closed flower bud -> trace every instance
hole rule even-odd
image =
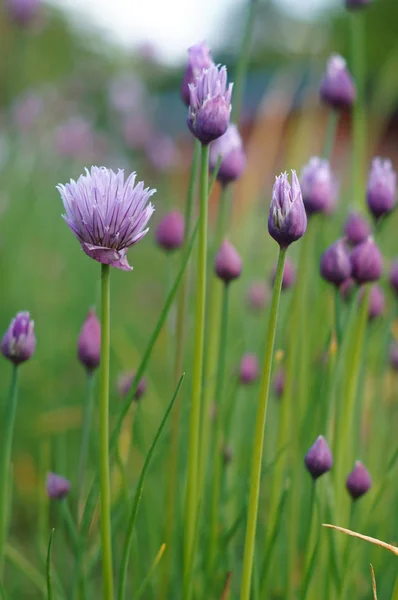
[[[89,372],[93,371],[99,366],[100,362],[101,338],[101,326],[93,308],[91,309],[82,327],[78,341],[78,357],[81,362]]]
[[[390,270],[389,279],[390,285],[394,292],[398,295],[398,262],[394,262],[391,267]]]
[[[364,8],[370,4],[372,0],[345,0],[345,4],[347,9],[350,10],[355,10],[359,9]]]
[[[236,125],[230,124],[225,134],[220,137],[210,145],[209,166],[211,172],[215,169],[218,162],[221,159],[217,175],[217,179],[224,185],[228,184],[239,179],[245,170],[246,164],[246,156],[238,129]]]
[[[285,371],[281,366],[276,372],[274,376],[273,382],[273,386],[275,394],[277,398],[281,398],[283,395],[285,387],[286,380]]]
[[[222,136],[227,130],[229,124],[231,108],[232,83],[227,86],[227,71],[225,66],[219,67],[213,65],[203,70],[194,83],[189,84],[190,100],[187,123],[190,130],[197,139],[203,144],[207,144]]]
[[[323,279],[339,287],[344,281],[350,277],[351,273],[351,263],[348,249],[343,239],[339,239],[322,254],[320,265],[320,272]]]
[[[305,465],[314,480],[318,479],[322,475],[329,471],[332,467],[333,463],[333,457],[330,449],[324,437],[320,435],[308,451],[305,457]]]
[[[348,217],[344,229],[344,233],[349,243],[354,246],[364,241],[368,238],[371,233],[371,229],[369,224],[365,218],[359,213],[351,213]]]
[[[119,393],[122,397],[126,397],[129,393],[132,388],[134,382],[135,376],[135,371],[126,373],[120,375],[117,382],[117,388]],[[138,384],[136,391],[133,398],[137,401],[142,397],[145,392],[147,387],[147,383],[145,378],[141,378]]]
[[[203,69],[208,69],[213,64],[214,64],[210,54],[210,51],[205,42],[201,42],[193,46],[188,49],[188,62],[181,86],[181,97],[184,103],[189,106],[190,101],[189,84],[193,84],[196,82],[196,78],[202,73]]]
[[[346,66],[346,61],[339,54],[333,54],[330,58],[327,63],[326,71],[322,79],[320,86],[320,97],[326,104],[335,109],[341,109],[351,107],[355,100],[356,96],[355,86],[351,75]]]
[[[7,0],[7,7],[8,13],[12,21],[14,21],[18,26],[25,27],[34,21],[38,15],[41,7],[41,0]]]
[[[383,314],[385,310],[385,299],[384,294],[381,288],[377,285],[373,285],[370,291],[369,297],[368,316],[368,320],[373,320]],[[358,301],[359,299],[360,304],[363,300],[365,290],[363,287],[360,291]]]
[[[233,458],[233,452],[231,446],[227,445],[223,447],[223,456],[224,464],[226,465],[230,464]]]
[[[372,481],[370,475],[368,471],[365,467],[360,461],[356,461],[353,471],[349,474],[346,480],[346,487],[352,499],[356,500],[363,496],[370,489],[372,485]]]
[[[270,296],[270,292],[268,287],[265,282],[260,281],[258,282],[254,282],[249,288],[247,295],[247,301],[248,305],[254,312],[258,312],[262,310],[267,304],[269,300]]]
[[[337,182],[332,172],[328,161],[317,157],[312,157],[309,162],[303,169],[300,180],[301,187],[304,205],[308,215],[319,213],[331,214],[335,206],[337,198]]]
[[[382,273],[383,261],[380,251],[370,236],[367,240],[357,245],[352,251],[350,256],[352,271],[352,276],[355,281],[360,284],[375,281],[379,279]]]
[[[274,185],[273,190],[268,221],[268,230],[270,234],[283,249],[303,236],[306,230],[307,224],[307,218],[303,202],[300,185],[295,171],[292,169],[292,184],[289,183],[288,176],[286,172],[277,177]]]
[[[350,277],[341,283],[340,288],[340,294],[342,298],[345,302],[349,302],[352,297],[353,293],[355,289],[355,281]]]
[[[13,320],[3,337],[1,345],[2,352],[5,357],[16,365],[26,361],[31,358],[35,350],[36,344],[36,339],[34,331],[34,323],[30,318],[29,312],[19,312]]]
[[[290,289],[294,284],[296,280],[296,270],[294,265],[288,256],[285,262],[285,264],[282,281],[282,291]],[[276,265],[274,265],[271,278],[272,285],[274,284],[276,273]]]
[[[390,364],[392,368],[394,371],[398,371],[398,343],[394,342],[390,349],[389,360],[390,358]]]
[[[372,163],[372,166],[369,174],[367,188],[367,201],[369,209],[375,219],[388,214],[393,210],[396,204],[396,174],[392,167],[391,160],[384,160],[380,158],[375,158]]]
[[[69,481],[65,478],[59,475],[50,472],[47,476],[47,480],[46,484],[47,494],[49,498],[54,499],[60,500],[66,497],[70,490],[71,485]]]
[[[172,251],[181,247],[184,241],[185,229],[185,223],[183,215],[178,211],[172,211],[163,217],[158,226],[155,232],[155,238],[158,245],[165,251]]]
[[[247,385],[252,383],[258,379],[260,372],[258,360],[256,355],[250,353],[243,356],[240,365],[240,383],[243,385]]]
[[[240,256],[232,244],[226,239],[222,244],[215,258],[215,271],[218,277],[226,284],[228,284],[232,281],[240,276],[242,269],[242,261]]]

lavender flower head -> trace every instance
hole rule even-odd
[[[352,499],[356,500],[368,492],[372,485],[372,481],[370,475],[368,471],[365,467],[360,461],[356,461],[354,467],[353,471],[349,474],[346,480],[346,487]]]
[[[321,276],[327,281],[337,286],[339,286],[351,276],[351,263],[348,249],[343,239],[339,239],[326,250],[321,257],[320,268]]]
[[[364,241],[368,238],[371,233],[370,225],[366,219],[359,213],[351,213],[348,217],[344,229],[344,233],[349,243],[354,246]]]
[[[226,284],[228,284],[240,276],[242,269],[242,259],[233,245],[226,239],[222,244],[215,258],[215,274]]]
[[[47,494],[49,498],[54,499],[61,500],[67,496],[70,490],[71,485],[69,481],[65,478],[61,476],[51,472],[47,476],[47,480],[46,484]]]
[[[211,56],[210,51],[205,42],[201,42],[193,46],[188,49],[188,62],[181,86],[181,96],[184,103],[189,107],[190,101],[190,97],[189,84],[195,83],[197,77],[202,73],[203,69],[207,69],[214,64]]]
[[[248,385],[252,383],[257,380],[260,374],[260,370],[258,360],[256,354],[248,353],[243,356],[241,360],[240,367],[240,374],[239,376],[241,385]]]
[[[316,157],[312,157],[306,166],[303,168],[300,181],[304,205],[308,215],[316,213],[322,213],[329,214],[332,212],[337,200],[337,183],[330,167],[329,161]]]
[[[225,134],[220,137],[211,144],[209,158],[209,166],[211,173],[215,168],[221,157],[217,178],[224,186],[239,179],[242,175],[246,166],[246,155],[243,148],[242,140],[236,125],[230,124]]]
[[[390,285],[394,292],[398,295],[398,261],[394,261],[396,262],[393,262],[390,269],[389,278]]]
[[[305,464],[309,472],[314,480],[318,479],[322,475],[330,470],[333,464],[333,456],[327,442],[323,436],[319,436],[315,442],[308,451],[305,457]]]
[[[229,123],[231,108],[232,82],[227,87],[227,71],[225,66],[219,67],[212,65],[208,69],[204,69],[201,74],[197,77],[195,83],[189,84],[190,98],[190,102],[187,122],[189,128],[195,137],[197,137],[202,144],[207,144],[222,136],[227,130]]]
[[[376,220],[377,219],[391,212],[394,208],[396,203],[396,174],[392,167],[391,161],[382,159],[378,157],[372,160],[372,166],[369,174],[367,188],[367,201],[369,209]]]
[[[368,320],[372,321],[383,314],[385,310],[385,299],[383,291],[381,287],[377,285],[373,285],[370,290],[368,308]],[[363,287],[360,291],[358,298],[359,304],[363,301],[365,289]]]
[[[117,387],[119,394],[123,397],[127,396],[132,388],[134,383],[136,372],[132,371],[120,375],[117,381]],[[133,398],[137,401],[143,396],[146,390],[147,386],[147,382],[144,377],[140,379],[138,385]]]
[[[382,256],[380,251],[371,237],[357,245],[352,251],[350,257],[353,278],[357,283],[361,284],[378,280],[382,274],[383,262]]]
[[[260,312],[267,304],[270,298],[270,291],[266,283],[262,281],[259,281],[252,283],[248,290],[247,297],[247,301],[248,305],[252,310],[254,312]]]
[[[101,336],[101,326],[94,309],[91,309],[82,327],[78,341],[78,357],[81,362],[88,372],[91,372],[99,366],[100,362]]]
[[[180,212],[175,210],[165,215],[158,225],[155,232],[155,238],[159,247],[168,252],[178,249],[182,246],[184,240],[185,230],[185,222],[184,217]]]
[[[124,182],[124,173],[121,169],[117,173],[104,167],[91,167],[90,171],[86,170],[86,174],[80,176],[77,182],[71,180],[69,184],[56,186],[60,193],[66,212],[63,216],[72,232],[80,243],[83,250],[88,256],[101,263],[110,265],[123,270],[132,270],[126,256],[128,249],[142,239],[148,231],[147,224],[154,210],[153,204],[147,202],[156,190],[144,189],[144,183],[140,182],[135,185],[136,174],[132,173]]]
[[[303,202],[301,190],[298,178],[296,172],[292,169],[292,184],[289,183],[288,176],[286,172],[277,177],[274,185],[273,190],[268,221],[268,232],[283,249],[303,236],[306,230],[307,224],[307,218]]]
[[[11,19],[17,24],[21,26],[26,26],[32,22],[37,16],[41,7],[41,0],[7,0],[7,9]]]
[[[356,91],[353,79],[346,66],[346,62],[343,57],[337,54],[333,54],[328,60],[325,73],[320,84],[320,97],[325,103],[335,109],[343,109],[351,106],[355,100],[356,96]]]
[[[1,348],[2,352],[5,357],[16,365],[26,361],[33,355],[36,345],[36,339],[34,331],[34,323],[30,318],[29,312],[19,312],[10,324],[2,339]]]

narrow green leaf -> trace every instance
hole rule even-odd
[[[56,529],[51,529],[48,547],[46,563],[46,568],[47,590],[47,600],[53,600],[52,580],[51,575],[51,553],[54,533]]]
[[[134,597],[134,600],[139,600],[141,597],[147,586],[149,582],[154,571],[159,563],[164,552],[166,548],[166,544],[162,544],[162,545],[149,571]]]

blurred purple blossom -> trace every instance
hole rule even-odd
[[[348,217],[345,224],[344,229],[344,233],[349,243],[354,246],[364,241],[368,238],[371,233],[371,229],[369,224],[365,217],[362,214],[353,212]]]
[[[134,381],[136,373],[135,371],[129,371],[131,372],[124,373],[119,376],[117,382],[117,388],[119,393],[122,397],[126,397],[129,393],[132,388]],[[146,390],[147,386],[147,380],[143,377],[139,382],[136,391],[133,398],[137,401],[143,396]]]
[[[351,265],[349,251],[344,239],[339,239],[326,250],[321,257],[320,266],[320,272],[323,279],[337,286],[339,286],[351,276]]]
[[[347,69],[346,62],[343,57],[337,54],[333,54],[328,60],[325,73],[320,84],[320,95],[322,100],[328,105],[335,109],[340,109],[350,107],[356,99],[356,91],[354,82],[351,75]]]
[[[149,145],[153,134],[151,125],[144,114],[138,114],[134,115],[131,115],[125,118],[123,125],[123,135],[127,146],[133,150],[143,150]]]
[[[228,240],[224,240],[215,258],[215,271],[218,277],[226,284],[228,284],[240,276],[242,269],[242,259],[235,248]]]
[[[236,125],[230,124],[225,134],[210,144],[209,166],[211,173],[216,167],[221,156],[221,161],[217,175],[217,179],[224,185],[237,180],[241,177],[246,167],[246,155],[243,147],[242,140]]]
[[[126,73],[118,75],[111,80],[109,87],[109,101],[113,109],[119,113],[128,116],[133,112],[142,111],[145,104],[146,91],[143,82],[137,77],[132,74]]]
[[[204,68],[207,69],[214,64],[210,54],[210,51],[205,42],[201,42],[193,46],[188,49],[188,62],[181,86],[181,96],[184,103],[189,107],[190,99],[189,84],[196,84],[196,78],[200,76]]]
[[[352,276],[355,281],[360,284],[375,281],[379,279],[382,273],[383,265],[383,259],[380,251],[371,237],[369,237],[363,242],[355,246],[351,253],[350,258],[352,270]]]
[[[98,367],[100,363],[101,337],[101,326],[94,309],[90,309],[88,315],[83,324],[78,340],[78,357],[82,364],[83,364],[89,373]]]
[[[337,182],[330,167],[329,161],[316,157],[312,157],[302,171],[300,181],[304,205],[308,215],[316,213],[321,213],[330,214],[334,209],[337,199],[337,193],[338,189]]]
[[[290,289],[294,284],[296,280],[296,269],[293,263],[289,257],[287,257],[285,263],[282,281],[282,291]],[[274,284],[276,273],[276,263],[272,269],[271,280],[272,285]]]
[[[69,493],[71,485],[69,481],[65,478],[61,476],[51,472],[47,476],[47,480],[46,484],[47,494],[49,498],[54,499],[60,500],[66,497]]]
[[[243,385],[248,385],[252,383],[257,380],[260,374],[260,369],[257,356],[252,353],[247,353],[242,357],[240,365],[240,383]]]
[[[158,135],[156,136],[150,136],[149,141],[147,145],[146,152],[147,157],[152,167],[159,172],[168,172],[175,168],[179,162],[179,151],[174,141],[170,136],[162,135]]]
[[[373,216],[377,219],[390,213],[394,208],[396,204],[396,174],[392,167],[391,161],[377,157],[372,162],[372,166],[369,174],[367,188],[367,201],[369,209]]]
[[[38,93],[30,92],[17,98],[13,106],[13,114],[14,120],[18,128],[22,133],[26,133],[31,130],[43,112],[43,99]]]
[[[261,311],[267,304],[270,298],[270,291],[266,283],[262,281],[258,281],[251,284],[248,290],[247,297],[248,306],[255,312]]]
[[[382,289],[379,285],[373,285],[370,290],[369,298],[368,313],[368,319],[371,321],[382,315],[385,311],[385,298],[384,293]],[[363,286],[360,291],[358,298],[360,304],[363,300],[365,289]]]
[[[11,19],[17,24],[23,27],[28,25],[36,20],[42,7],[42,3],[41,0],[6,0],[7,11]]]
[[[166,251],[176,250],[182,246],[184,240],[185,230],[185,225],[184,216],[178,211],[171,211],[164,216],[158,225],[155,232],[155,238],[158,245]]]

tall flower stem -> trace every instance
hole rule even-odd
[[[250,480],[250,486],[248,512],[245,541],[242,578],[241,585],[240,600],[250,600],[251,585],[253,568],[258,509],[258,505],[260,489],[261,472],[264,438],[264,430],[266,421],[267,407],[272,365],[278,311],[284,267],[286,256],[286,248],[281,248],[279,254],[273,290],[265,352],[255,428]]]
[[[18,398],[18,366],[14,365],[13,369],[9,397],[5,413],[4,424],[5,428],[3,442],[3,447],[0,459],[0,474],[1,478],[0,495],[0,575],[2,579],[4,564],[4,557],[5,545],[9,520],[9,499],[10,489],[9,485],[12,480],[9,473],[10,468],[13,438],[14,432]]]
[[[353,136],[352,159],[352,195],[354,203],[360,207],[364,201],[365,193],[364,184],[365,178],[366,156],[366,125],[365,102],[365,44],[364,15],[359,11],[354,11],[349,15],[351,28],[351,42],[352,70],[356,85],[357,93],[357,97],[353,107]]]
[[[189,600],[192,588],[192,576],[196,521],[198,510],[198,468],[202,386],[205,314],[206,284],[207,232],[208,208],[208,169],[209,145],[202,145],[200,175],[200,204],[199,227],[199,240],[197,274],[197,281],[194,343],[193,360],[192,393],[189,426],[188,467],[185,512],[184,568],[183,587],[184,591],[183,596],[184,600]]]
[[[111,525],[110,469],[109,464],[109,371],[110,349],[110,266],[103,264],[101,268],[101,341],[100,364],[100,404],[99,408],[100,420],[100,438],[99,442],[100,448],[99,466],[100,474],[101,533],[102,555],[103,587],[103,594],[104,600],[113,600],[113,575],[112,552]]]
[[[313,545],[314,529],[313,525],[315,508],[316,494],[316,479],[312,483],[309,506],[309,517],[306,531],[305,532],[305,546],[306,550],[304,564],[302,590],[301,597],[305,600],[308,596],[308,592],[311,579],[311,569],[312,555],[314,550]]]
[[[79,518],[80,504],[84,483],[88,454],[90,440],[90,436],[94,403],[94,382],[95,380],[93,372],[87,372],[86,391],[86,396],[83,417],[82,434],[80,450],[78,473],[77,509],[78,518]]]
[[[163,561],[161,590],[159,592],[163,600],[168,599],[174,545],[173,541],[175,528],[176,503],[175,499],[178,469],[178,450],[181,414],[181,401],[177,398],[171,418],[171,437],[166,496],[166,518],[165,541],[167,548]],[[183,353],[188,294],[189,264],[181,282],[177,303],[176,331],[174,369],[174,380],[177,384],[183,368]],[[196,139],[192,163],[185,210],[185,231],[182,255],[184,259],[189,243],[192,213],[196,190],[197,176],[200,153],[200,142]]]

